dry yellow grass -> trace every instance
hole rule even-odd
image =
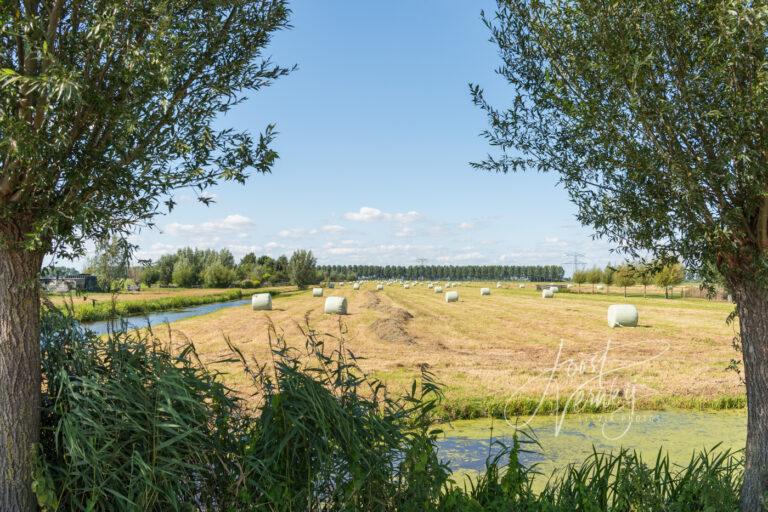
[[[346,347],[362,358],[361,366],[394,387],[407,385],[425,364],[446,387],[447,402],[476,401],[499,404],[508,401],[571,400],[571,410],[590,410],[583,400],[596,402],[652,407],[666,404],[694,406],[725,397],[741,397],[744,391],[737,374],[726,370],[730,360],[738,356],[731,346],[735,328],[724,323],[733,305],[699,299],[674,299],[631,297],[626,300],[620,295],[560,293],[553,299],[542,299],[531,285],[520,291],[515,285],[502,289],[493,288],[491,297],[481,297],[478,289],[488,283],[459,285],[460,302],[449,304],[423,285],[408,289],[388,285],[383,292],[374,292],[375,284],[367,283],[359,292],[347,287],[324,292],[348,297],[350,314],[342,318],[348,330]],[[225,309],[212,314],[179,321],[171,326],[175,337],[185,336],[192,340],[205,361],[214,361],[229,353],[224,337],[228,336],[248,356],[265,363],[269,358],[267,332],[270,319],[290,344],[304,347],[300,327],[306,314],[313,329],[338,336],[338,318],[322,314],[324,298],[313,298],[308,291],[275,299],[273,312],[253,312],[248,306]],[[610,329],[606,322],[607,305],[621,302],[636,304],[641,315],[638,328]],[[245,381],[239,368],[232,366],[228,378],[235,387]],[[382,320],[392,320],[385,325],[395,328],[395,334],[381,328]]]

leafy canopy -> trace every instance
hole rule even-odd
[[[765,2],[668,0],[584,1],[504,0],[493,18],[483,15],[503,62],[498,72],[515,90],[508,108],[495,108],[477,85],[470,86],[474,101],[486,112],[491,125],[484,135],[500,153],[474,165],[480,169],[502,172],[529,170],[556,172],[578,208],[578,219],[636,259],[649,253],[667,262],[682,257],[695,272],[717,269],[731,280],[766,278],[765,249],[768,245],[768,168],[765,164],[768,144],[768,74],[765,69],[768,44],[768,7]]]
[[[0,225],[14,225],[15,230],[0,230],[0,242],[22,244],[24,248],[70,254],[81,253],[86,238],[105,238],[111,233],[125,233],[137,225],[151,225],[151,218],[163,208],[173,208],[172,190],[190,186],[199,192],[221,180],[243,182],[250,171],[268,172],[277,156],[269,146],[274,134],[271,124],[258,139],[214,122],[245,98],[245,91],[258,90],[289,71],[273,64],[263,54],[273,32],[286,27],[289,13],[283,0],[104,0],[0,1]],[[209,202],[210,198],[200,194],[200,201]]]

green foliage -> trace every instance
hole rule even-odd
[[[184,258],[176,261],[173,267],[172,280],[173,284],[182,287],[191,287],[198,283],[198,276],[194,266],[188,259]]]
[[[159,283],[165,285],[172,283],[185,287],[200,285],[208,287],[228,287],[237,282],[249,281],[258,285],[267,286],[288,283],[287,260],[284,256],[275,260],[268,256],[256,257],[255,253],[248,253],[237,264],[230,250],[224,249],[217,251],[208,249],[204,250],[187,247],[178,250],[175,254],[164,255],[155,262],[143,267],[141,275],[143,281],[147,284]],[[173,276],[177,265],[181,265],[180,270]],[[254,287],[240,284],[241,287]]]
[[[683,266],[680,263],[670,264],[664,266],[655,274],[654,279],[657,286],[665,288],[665,295],[668,295],[668,289],[683,282],[685,278],[685,272]]]
[[[593,285],[593,293],[596,284],[601,283],[603,277],[603,273],[601,269],[595,267],[585,272],[586,276],[587,282]]]
[[[316,260],[311,251],[299,250],[293,253],[289,261],[288,268],[288,273],[290,277],[291,283],[302,289],[309,285],[317,282],[317,277]]]
[[[229,362],[240,361],[254,391],[254,402],[248,402],[222,384],[220,375],[201,364],[191,344],[182,345],[174,355],[165,351],[149,333],[118,333],[102,338],[82,332],[69,318],[51,312],[44,317],[41,341],[43,358],[42,435],[33,486],[43,511],[221,510],[303,510],[489,512],[520,510],[536,512],[736,511],[743,467],[741,458],[727,452],[694,454],[689,464],[676,469],[662,453],[650,464],[633,451],[594,455],[553,475],[540,491],[535,488],[536,468],[522,464],[523,456],[536,449],[535,441],[520,432],[510,448],[502,445],[487,460],[485,473],[461,487],[450,482],[451,472],[435,451],[438,432],[431,427],[442,394],[427,371],[405,396],[391,396],[379,381],[367,377],[344,347],[343,335],[333,337],[327,349],[324,336],[305,327],[305,350],[293,349],[271,328],[272,358],[264,367],[246,360],[232,343]]]
[[[29,2],[0,2],[0,219],[16,219],[24,240],[0,240],[24,245],[30,251],[82,254],[87,239],[107,239],[110,233],[127,233],[139,225],[150,225],[156,212],[173,207],[172,191],[186,186],[202,190],[223,180],[243,183],[250,171],[269,172],[277,156],[269,147],[274,134],[271,125],[256,141],[250,133],[235,131],[218,121],[250,91],[261,89],[288,72],[262,56],[272,33],[286,27],[289,12],[283,0],[262,0],[189,2],[178,0],[155,2],[64,0],[51,3]],[[203,203],[211,200],[201,194]]]
[[[234,270],[217,261],[205,268],[203,272],[203,283],[206,287],[213,288],[225,288],[230,286],[236,279],[236,274]]]
[[[85,271],[96,276],[100,290],[107,291],[120,288],[123,280],[128,277],[128,271],[130,264],[130,255],[133,247],[123,238],[115,237],[110,240],[97,244],[95,255],[89,261]]]
[[[637,270],[630,265],[625,264],[618,268],[614,276],[614,281],[616,285],[625,289],[625,297],[626,295],[626,288],[632,286],[636,283]]]

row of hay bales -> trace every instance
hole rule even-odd
[[[609,327],[632,327],[637,326],[639,318],[638,310],[634,305],[626,304],[609,305],[607,318]],[[325,314],[332,314],[343,315],[347,314],[347,298],[339,296],[331,296],[326,299],[324,310]],[[252,310],[272,310],[271,294],[266,293],[252,295]],[[552,285],[542,289],[542,298],[553,298],[560,290],[558,286]],[[445,292],[444,299],[446,303],[458,302],[459,298],[458,291],[453,290]],[[433,289],[434,293],[443,293],[443,288],[432,283],[428,283],[428,288]],[[312,291],[313,297],[323,297],[323,288],[315,287]],[[491,296],[491,290],[487,287],[481,287],[480,296]],[[360,290],[360,283],[356,282],[352,285],[354,290]],[[380,291],[384,288],[383,283],[378,283],[376,289]],[[402,283],[405,289],[410,289],[410,283]],[[450,285],[456,283],[446,283],[446,288]],[[415,287],[419,283],[413,283]],[[519,285],[522,289],[525,285]],[[499,288],[500,283],[496,283]]]

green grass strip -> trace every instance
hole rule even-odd
[[[459,399],[447,399],[438,407],[438,414],[443,421],[489,417],[502,418],[506,417],[527,416],[532,414],[547,415],[562,413],[566,399],[558,401],[551,399],[542,400],[532,397],[518,397],[510,400],[496,398],[484,399],[463,398]],[[746,395],[724,396],[712,398],[666,396],[639,400],[633,408],[637,411],[675,409],[698,410],[719,410],[742,409],[746,408]],[[569,410],[567,414],[578,413],[593,414],[611,412],[614,408],[594,405],[590,403],[585,403],[577,410]]]
[[[106,320],[121,317],[138,316],[154,312],[164,311],[220,302],[242,299],[246,295],[241,289],[234,289],[230,291],[206,295],[185,295],[146,300],[119,301],[115,302],[109,301],[99,302],[95,304],[78,304],[63,306],[62,307],[72,308],[72,313],[75,319],[82,322],[90,322]],[[257,291],[277,295],[281,293],[277,290],[266,289]]]

